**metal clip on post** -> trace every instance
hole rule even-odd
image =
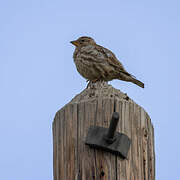
[[[131,140],[126,135],[122,133],[116,132],[116,128],[119,120],[119,114],[116,112],[114,112],[110,123],[109,128],[107,128],[96,126],[90,126],[86,139],[85,144],[89,145],[91,147],[99,149],[105,151],[107,151],[115,155],[121,156],[123,158],[127,158],[127,156],[130,146]]]

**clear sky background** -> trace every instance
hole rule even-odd
[[[152,120],[155,130],[156,176],[156,180],[178,180],[180,168],[180,143],[179,136],[180,130],[179,105],[180,97],[179,93],[180,89],[179,80],[180,75],[179,71],[180,47],[180,1],[170,0],[154,0],[148,1],[138,0],[134,1],[126,0],[113,0],[109,1],[95,0],[88,1],[78,0],[74,1],[62,0],[6,0],[0,2],[0,180],[49,180],[53,178],[52,128],[52,124],[55,113],[86,87],[86,81],[77,73],[72,57],[74,47],[68,42],[84,35],[90,36],[95,39],[97,43],[112,50],[124,65],[127,70],[145,83],[145,90],[133,84],[116,80],[109,83],[115,87],[126,93],[137,103],[145,108]]]

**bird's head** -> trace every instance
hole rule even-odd
[[[84,36],[79,38],[76,40],[70,42],[77,47],[85,46],[89,45],[93,45],[96,44],[94,40],[95,39],[93,39],[90,37],[88,37]]]

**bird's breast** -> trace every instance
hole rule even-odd
[[[87,79],[92,80],[98,78],[100,76],[100,72],[96,70],[97,64],[102,61],[100,54],[99,56],[97,50],[93,49],[95,48],[91,46],[85,46],[87,47],[83,47],[80,49],[76,49],[74,53],[74,61],[76,65],[76,67],[78,71],[81,75]]]

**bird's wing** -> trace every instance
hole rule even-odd
[[[80,52],[79,54],[81,55],[79,56],[83,56],[83,59],[87,60],[85,61],[90,61],[92,64],[92,62],[99,63],[104,63],[104,54],[100,51],[93,45],[94,46],[90,45],[88,46],[81,47]]]
[[[102,54],[103,52],[105,56],[108,63],[115,68],[120,72],[121,72],[129,76],[133,76],[132,77],[134,76],[132,75],[126,71],[124,67],[121,62],[117,60],[116,56],[109,50],[108,49],[98,45],[95,47],[99,50],[97,51],[101,51]]]

